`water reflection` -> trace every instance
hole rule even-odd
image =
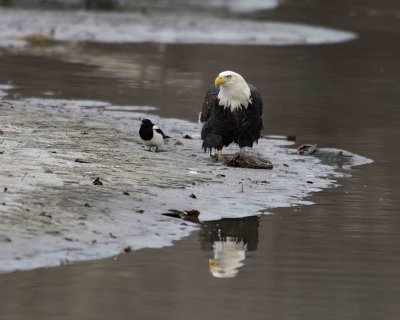
[[[215,277],[220,278],[232,278],[237,276],[239,270],[244,264],[247,252],[257,250],[258,242],[258,238],[259,216],[252,216],[238,219],[228,218],[220,220],[202,222],[200,236],[202,250],[206,251],[210,253],[209,264],[210,273]]]

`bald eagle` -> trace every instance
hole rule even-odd
[[[215,80],[215,85],[210,88],[206,95],[200,116],[200,120],[203,124],[201,135],[203,141],[202,148],[206,153],[209,149],[210,154],[214,148],[218,157],[222,154],[222,148],[228,146],[233,142],[239,145],[240,148],[247,147],[252,147],[254,142],[257,142],[260,137],[260,133],[263,128],[262,114],[263,104],[260,93],[256,87],[247,83],[241,75],[232,71],[223,71]]]

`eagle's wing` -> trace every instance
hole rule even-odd
[[[263,126],[262,112],[263,108],[263,104],[260,92],[258,90],[255,86],[249,84],[251,92],[251,102],[246,109],[242,109],[239,113],[236,114],[238,123],[240,123],[239,128],[240,132],[236,141],[235,142],[239,144],[239,147],[252,146],[253,142],[257,141],[260,137]]]
[[[259,131],[263,129],[262,116],[263,104],[260,92],[255,86],[249,84],[250,89],[251,93],[251,102],[247,109],[243,110],[237,115],[240,117],[239,122],[242,128],[249,129],[253,128],[255,131]]]
[[[213,85],[207,92],[204,101],[202,111],[200,116],[200,120],[202,123],[206,121],[210,118],[212,111],[212,109],[214,105],[218,105],[218,98],[219,88],[218,88]]]
[[[256,114],[260,116],[261,118],[262,114],[263,106],[263,102],[261,97],[261,93],[259,92],[258,88],[253,85],[249,84],[250,89],[251,93],[251,102],[255,107]]]

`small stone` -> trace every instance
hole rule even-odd
[[[136,210],[137,213],[143,214],[145,211],[146,210],[140,209]]]
[[[123,192],[124,195],[128,196],[131,195],[127,192]]]
[[[38,215],[41,216],[46,217],[51,219],[52,217],[53,216],[45,212],[42,212]]]
[[[93,185],[102,185],[104,184],[100,181],[100,177],[95,177],[97,178],[93,181]]]
[[[50,235],[57,236],[61,234],[61,232],[57,230],[49,230],[51,231],[46,231],[45,233]]]
[[[317,151],[317,145],[313,144],[315,145],[307,144],[303,144],[305,145],[301,145],[297,150],[297,154],[302,155],[310,155]]]
[[[178,139],[176,139],[175,144],[176,145],[183,145],[183,143]]]
[[[125,254],[126,253],[130,253],[132,250],[130,246],[129,246],[125,248],[124,249]]]
[[[248,154],[242,151],[234,154],[228,155],[229,154],[222,155],[222,159],[225,165],[233,167],[249,168],[256,169],[273,169],[273,164],[269,160],[265,158],[260,155],[252,154]]]
[[[6,187],[4,187],[4,192],[7,192],[8,190],[8,188]]]
[[[288,137],[287,135],[287,140],[290,141],[296,141],[297,137],[294,135],[289,135]]]
[[[8,243],[12,242],[11,238],[10,238],[6,236],[0,236],[0,242],[7,243]]]
[[[79,159],[75,159],[75,162],[80,163],[90,163],[88,161],[81,159],[77,158]]]
[[[189,211],[185,211],[187,214],[187,216],[192,217],[197,217],[195,218],[199,217],[200,213],[198,210],[194,209],[193,209]]]
[[[67,265],[69,264],[69,260],[67,259],[61,259],[60,262],[61,267],[62,266]]]
[[[182,213],[178,212],[174,213],[176,212],[167,212],[169,213],[164,213],[161,215],[166,216],[173,218],[178,218],[178,219],[182,218]]]
[[[114,235],[110,232],[109,235],[111,238],[115,239],[118,237]]]
[[[190,193],[192,194],[188,197],[195,199],[197,199],[196,195],[194,193]]]
[[[187,139],[193,139],[190,135],[186,135],[182,138]]]

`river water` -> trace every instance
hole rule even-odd
[[[132,104],[161,106],[156,112],[160,116],[196,120],[204,93],[220,70],[234,69],[262,89],[265,105],[264,120],[266,134],[296,134],[299,143],[313,142],[322,147],[339,147],[375,160],[374,164],[353,168],[351,178],[340,180],[341,187],[314,194],[311,199],[316,205],[272,210],[272,215],[234,220],[226,220],[204,223],[199,231],[167,248],[161,249],[146,249],[109,259],[38,270],[0,275],[0,314],[2,319],[201,319],[214,317],[226,319],[398,319],[400,292],[400,225],[398,192],[400,184],[398,137],[400,82],[400,8],[395,1],[354,1],[351,5],[345,0],[322,5],[315,1],[287,1],[275,10],[254,14],[254,18],[312,23],[357,32],[357,40],[338,44],[315,46],[257,46],[158,44],[87,44],[54,54],[54,50],[6,50],[0,57],[0,83],[11,81],[16,88],[12,90],[12,95],[26,97],[34,96],[105,100],[117,105]],[[213,264],[220,239],[234,239],[243,244],[242,248],[232,248],[230,259],[235,262],[234,275],[228,279],[218,278]]]

